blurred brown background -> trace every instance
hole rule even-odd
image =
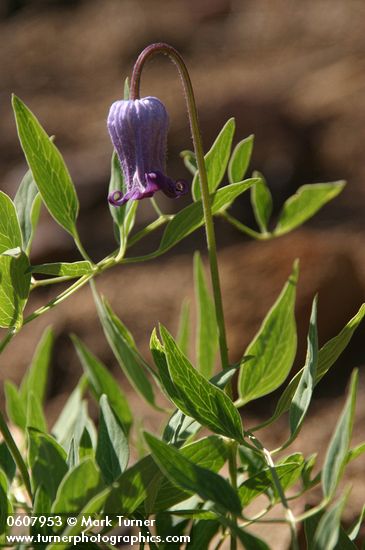
[[[299,285],[297,314],[300,340],[297,368],[303,361],[309,311],[313,295],[319,291],[319,327],[321,344],[338,332],[364,301],[365,165],[363,149],[365,141],[365,4],[360,0],[174,0],[37,0],[2,0],[0,7],[0,188],[13,196],[26,167],[17,139],[10,103],[10,92],[14,92],[32,109],[49,134],[54,134],[73,176],[81,200],[80,231],[86,247],[97,260],[114,249],[112,227],[106,201],[111,149],[105,123],[110,103],[122,97],[124,78],[130,74],[134,59],[146,44],[157,41],[168,41],[184,55],[195,88],[206,151],[229,116],[235,116],[237,125],[235,142],[254,132],[255,146],[251,168],[263,171],[275,198],[275,218],[284,200],[302,184],[340,179],[349,180],[345,192],[303,228],[280,240],[255,244],[224,223],[216,223],[222,268],[222,281],[232,361],[239,359],[286,279],[295,256],[301,259],[302,277]],[[204,234],[197,232],[164,258],[146,265],[117,269],[101,278],[99,284],[146,354],[150,332],[158,319],[176,331],[178,310],[184,296],[192,297],[191,251],[204,248]],[[81,372],[67,334],[76,331],[119,377],[119,371],[100,331],[88,290],[84,288],[76,297],[24,329],[2,356],[0,377],[19,381],[43,328],[51,323],[55,327],[57,338],[49,391],[49,413],[51,420]],[[179,157],[179,151],[192,147],[180,83],[173,65],[163,58],[151,61],[143,75],[142,94],[160,96],[170,111],[169,174],[174,177],[189,177]],[[313,406],[323,423],[312,422],[303,439],[310,452],[324,445],[333,427],[351,368],[365,364],[364,326],[361,326],[349,349],[317,393],[325,397]],[[34,245],[32,262],[77,259],[72,242],[44,212]],[[248,224],[254,224],[247,196],[234,207],[234,213]],[[38,292],[30,301],[29,310],[43,304],[62,289],[51,288]],[[144,223],[154,214],[145,200],[140,206],[139,223]],[[272,401],[251,409],[250,415],[266,417]],[[183,205],[159,198],[160,206],[170,212]],[[360,507],[364,486],[354,488],[354,509]],[[151,423],[150,415],[134,397],[139,416]],[[365,420],[362,390],[357,425]],[[358,463],[351,474],[357,486],[362,469]],[[281,435],[268,433],[269,442]],[[156,235],[149,246],[154,248],[158,242]]]

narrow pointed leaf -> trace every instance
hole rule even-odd
[[[6,408],[7,414],[10,420],[17,426],[24,430],[26,425],[26,411],[25,404],[20,395],[16,386],[10,380],[6,380],[4,384],[4,390],[6,402]]]
[[[45,418],[39,398],[37,394],[32,390],[31,390],[28,397],[27,406],[27,415],[26,424],[27,428],[34,428],[42,432],[47,433],[47,426]]]
[[[7,477],[9,482],[11,483],[15,475],[16,469],[16,465],[12,456],[4,440],[0,444],[0,469],[3,470]]]
[[[351,541],[355,541],[358,535],[363,522],[365,517],[365,505],[363,505],[363,507],[358,519],[355,523],[351,528],[348,534],[348,536]]]
[[[248,168],[250,161],[252,153],[254,141],[254,135],[251,135],[246,138],[240,141],[235,147],[232,154],[228,167],[228,175],[230,183],[235,183],[243,180]]]
[[[120,207],[116,207],[110,204],[109,207],[116,228],[117,240],[124,249],[126,246],[128,236],[134,225],[138,205],[138,201],[129,201]],[[111,165],[111,175],[109,185],[109,194],[113,191],[121,191],[124,195],[125,189],[124,179],[116,152],[114,151],[112,156]]]
[[[297,342],[296,326],[294,313],[295,305],[296,288],[298,277],[298,266],[296,261],[292,273],[277,300],[270,310],[256,336],[243,355],[252,357],[244,362],[241,368],[239,380],[239,394],[243,404],[263,396],[277,389],[285,380],[293,364],[296,352]]]
[[[34,233],[38,222],[41,205],[41,198],[33,178],[30,170],[28,170],[23,179],[17,191],[14,201],[22,234],[24,250],[29,253],[33,238]]]
[[[68,398],[59,416],[52,429],[52,432],[60,444],[66,449],[68,449],[72,438],[74,436],[75,426],[78,418],[82,400],[82,396],[86,385],[86,380],[82,378],[79,382]]]
[[[132,514],[147,496],[150,487],[152,487],[156,479],[160,477],[160,473],[152,457],[148,455],[123,472],[123,473],[114,485],[111,493],[107,500],[104,512],[114,514]]]
[[[331,497],[334,493],[340,480],[347,462],[347,458],[351,439],[354,416],[356,400],[356,396],[358,381],[358,371],[356,370],[352,373],[351,382],[346,403],[336,427],[328,448],[322,472],[322,484],[323,492],[325,497]]]
[[[213,385],[194,369],[186,357],[182,354],[169,332],[162,325],[160,329],[167,361],[169,375],[174,389],[171,393],[170,397],[181,410],[185,414],[192,417],[203,425],[209,427],[212,431],[243,442],[242,422],[239,413],[225,392]]]
[[[104,480],[108,484],[112,484],[121,474],[125,469],[128,463],[129,455],[129,451],[128,442],[123,429],[118,421],[109,405],[108,400],[106,395],[102,395],[100,402],[100,414],[98,436],[98,441],[96,451],[96,460],[101,470]]]
[[[315,214],[321,208],[328,202],[337,196],[343,189],[345,185],[344,180],[331,183],[324,183],[304,185],[297,190],[296,194],[292,196],[284,203],[274,234],[276,236],[282,235],[301,225]]]
[[[334,550],[339,540],[341,521],[341,516],[347,497],[346,493],[333,507],[324,513],[319,522],[314,535],[313,546],[313,550]]]
[[[49,211],[56,221],[67,231],[72,235],[75,235],[75,227],[79,206],[77,196],[69,172],[59,151],[41,126],[36,118],[19,98],[13,96],[12,102],[20,141],[30,169],[43,200]]]
[[[91,274],[93,271],[92,264],[88,261],[84,261],[70,262],[63,262],[49,263],[31,266],[30,271],[33,273],[38,273],[48,275],[56,276],[79,277]]]
[[[8,195],[0,191],[0,254],[2,254],[8,250],[18,248],[16,247],[22,248],[22,236],[15,206]]]
[[[187,416],[181,411],[177,409],[170,418],[164,430],[163,435],[163,440],[174,445],[174,446],[179,447],[190,437],[196,434],[201,428],[201,424],[189,416]],[[224,390],[229,381],[230,381],[237,370],[237,367],[231,367],[219,373],[210,379],[211,383],[221,389]],[[162,351],[161,351],[163,358],[165,357]]]
[[[23,316],[23,310],[29,295],[30,283],[30,275],[27,271],[29,266],[29,261],[25,253],[21,250],[23,245],[23,241],[16,210],[14,204],[6,194],[0,191],[0,299],[0,327],[7,328],[14,327],[18,330],[22,324]],[[17,251],[17,254],[8,254],[8,251]]]
[[[299,432],[310,404],[315,384],[318,359],[318,346],[317,323],[317,297],[313,303],[307,342],[307,353],[306,362],[297,388],[290,406],[289,417],[290,429],[292,439]]]
[[[253,176],[259,178],[259,180],[251,189],[251,202],[253,209],[256,221],[262,233],[266,233],[268,229],[268,225],[271,215],[273,206],[271,193],[268,187],[265,179],[263,175],[258,172],[254,172]]]
[[[100,321],[103,327],[106,338],[120,366],[132,385],[141,396],[150,404],[156,407],[154,394],[151,383],[145,372],[145,365],[144,361],[139,354],[132,337],[121,321],[115,314],[105,300],[101,300],[95,289],[94,291],[94,297]]]
[[[55,502],[52,507],[52,513],[56,514],[69,513],[79,513],[85,505],[94,497],[102,491],[104,487],[100,472],[92,458],[88,457],[81,462],[73,469],[68,472],[62,481],[58,489]]]
[[[207,469],[198,466],[184,456],[175,448],[159,440],[150,434],[145,433],[145,438],[151,450],[154,459],[162,471],[171,481],[190,493],[196,493],[205,500],[210,500],[223,510],[231,512],[236,515],[240,515],[241,507],[238,497],[227,481],[215,473]]]
[[[210,470],[217,473],[222,467],[228,458],[228,451],[227,447],[221,438],[217,436],[208,436],[183,447],[179,450],[183,456],[197,465]],[[191,496],[191,494],[176,486],[167,478],[163,478],[159,485],[153,508],[150,510],[156,513],[168,509],[180,502],[185,500]]]
[[[363,304],[355,315],[335,337],[330,340],[319,350],[317,371],[315,384],[317,385],[318,383],[335,363],[350,341],[355,331],[365,316],[365,304]],[[293,397],[298,386],[303,370],[302,368],[291,380],[281,396],[276,407],[274,414],[264,425],[272,423],[289,409]]]
[[[8,525],[7,521],[8,517],[12,512],[12,506],[10,501],[8,498],[9,491],[8,484],[8,480],[5,473],[0,469],[0,535],[3,535],[8,529]]]
[[[197,310],[197,336],[196,340],[197,360],[197,367],[200,373],[208,379],[214,370],[216,356],[218,348],[218,333],[214,303],[207,285],[202,261],[198,251],[194,256],[194,269],[195,291]]]
[[[226,123],[217,137],[211,148],[204,157],[207,175],[209,192],[211,193],[215,191],[221,182],[225,173],[230,155],[233,136],[235,129],[235,122],[234,118],[230,118]],[[200,181],[198,171],[194,177],[192,185],[192,192],[195,202],[201,198]]]
[[[132,414],[126,397],[114,378],[108,370],[90,351],[76,336],[72,336],[72,340],[75,346],[79,358],[92,390],[93,394],[98,401],[104,393],[106,395],[112,408],[122,425],[128,434],[132,423]]]
[[[159,248],[158,253],[153,253],[153,256],[160,255],[168,250],[187,236],[203,225],[204,221],[203,206],[200,200],[182,209],[167,225],[163,234]],[[255,177],[244,181],[226,186],[218,190],[212,195],[211,202],[211,206],[213,215],[218,214],[221,210],[225,210],[233,203],[236,198],[251,187],[257,180]]]
[[[27,404],[29,400],[29,396],[30,392],[34,392],[40,403],[43,403],[46,390],[48,373],[54,340],[54,335],[53,330],[49,327],[47,327],[44,332],[34,354],[30,367],[22,381],[19,392],[22,400]]]
[[[54,438],[33,428],[28,429],[29,439],[29,463],[32,473],[32,484],[34,492],[41,485],[53,502],[58,488],[68,469],[66,461],[66,454],[63,448],[56,442]]]

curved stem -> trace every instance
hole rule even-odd
[[[3,415],[0,410],[0,431],[2,434],[8,448],[19,470],[20,474],[22,478],[27,492],[31,501],[32,501],[32,493],[30,480],[28,472],[27,467],[12,436]]]
[[[130,91],[130,98],[134,100],[139,98],[140,80],[143,67],[147,60],[157,54],[161,53],[169,56],[176,66],[182,81],[186,101],[194,147],[198,167],[204,215],[212,284],[216,315],[219,334],[219,341],[221,361],[223,369],[228,367],[228,354],[224,316],[219,274],[217,256],[213,219],[204,155],[195,99],[191,81],[187,68],[179,52],[169,45],[164,43],[157,43],[149,46],[142,51],[135,64],[131,80]]]

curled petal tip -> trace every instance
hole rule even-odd
[[[123,195],[121,191],[112,191],[108,196],[108,202],[114,206],[122,206],[128,199]]]

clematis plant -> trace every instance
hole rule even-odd
[[[235,124],[232,118],[225,124],[209,151],[204,155],[193,90],[187,68],[180,54],[172,46],[158,43],[145,48],[136,61],[127,97],[112,104],[108,118],[108,128],[117,157],[113,152],[109,199],[118,247],[96,264],[89,256],[76,229],[79,206],[76,191],[60,151],[25,104],[14,95],[13,105],[19,137],[29,168],[13,200],[0,191],[0,326],[4,331],[0,352],[16,343],[23,326],[38,319],[89,283],[104,334],[118,365],[143,403],[161,417],[162,431],[156,434],[143,432],[137,410],[107,368],[75,334],[71,337],[84,373],[53,426],[48,425],[45,409],[47,378],[52,362],[53,330],[46,329],[19,387],[9,380],[5,382],[6,413],[0,411],[0,543],[7,547],[39,547],[55,550],[80,545],[89,548],[107,548],[127,544],[156,549],[220,549],[229,540],[230,549],[269,550],[272,522],[280,526],[291,550],[300,550],[300,535],[304,533],[308,550],[354,549],[361,538],[364,507],[349,529],[341,521],[342,513],[352,494],[340,486],[348,463],[365,453],[365,443],[351,446],[358,378],[356,369],[352,376],[343,410],[323,458],[285,450],[296,440],[306,418],[317,383],[326,375],[346,347],[365,314],[365,303],[339,333],[319,349],[317,329],[317,297],[313,302],[308,331],[306,362],[285,386],[273,414],[258,426],[248,426],[244,406],[284,386],[293,367],[298,343],[294,311],[299,269],[297,261],[281,292],[237,365],[231,362],[228,351],[214,225],[216,215],[257,241],[280,237],[304,223],[343,189],[344,182],[321,183],[302,186],[283,206],[277,220],[272,220],[272,196],[264,177],[258,171],[246,178],[253,145],[253,135],[240,141],[232,151]],[[163,325],[153,329],[150,342],[151,360],[143,357],[127,327],[97,289],[95,278],[115,266],[157,259],[201,226],[206,232],[211,286],[208,282],[200,253],[194,254],[194,276],[197,316],[195,360],[189,346],[190,320],[188,307],[182,307],[179,333],[175,338]],[[168,118],[163,102],[153,97],[140,98],[140,80],[144,65],[153,56],[161,53],[170,57],[181,75],[195,152],[184,151],[182,157],[192,177],[192,202],[175,214],[165,214],[155,205],[157,218],[146,226],[135,230],[138,200],[151,198],[159,190],[173,199],[188,193],[190,186],[185,180],[172,181],[164,172]],[[34,264],[31,258],[31,247],[42,202],[56,222],[71,235],[80,254],[80,261]],[[252,229],[228,212],[238,196],[249,190],[257,227]],[[259,432],[265,425],[277,430],[277,420],[288,412],[288,434],[280,428],[281,446],[270,450]],[[24,314],[30,292],[55,284],[55,296],[40,308]],[[163,226],[159,247],[140,257],[129,253],[132,246]],[[88,405],[91,399],[96,401],[99,417],[90,419]],[[134,525],[135,531],[117,535],[112,529]],[[158,397],[161,389],[173,410],[166,410]]]

